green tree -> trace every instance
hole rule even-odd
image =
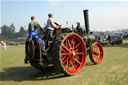
[[[6,36],[6,35],[10,34],[10,29],[7,25],[3,25],[1,28],[1,34]]]
[[[10,25],[11,34],[12,33],[16,32],[15,31],[15,27],[13,23]]]
[[[15,34],[14,31],[15,33],[15,27],[12,23],[10,26],[4,25],[1,27],[1,35],[7,38],[7,39],[11,39],[14,38]]]
[[[19,32],[20,37],[25,37],[26,33],[22,25]]]

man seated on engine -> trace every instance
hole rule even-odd
[[[45,51],[45,42],[39,38],[39,36],[38,32],[39,28],[38,25],[34,25],[34,31],[32,31],[29,35],[29,40],[31,41],[33,37],[36,42],[41,42],[42,43],[42,47]]]
[[[48,17],[46,28],[48,36],[48,40],[53,40],[53,36],[54,28],[58,29],[60,27],[56,25],[53,20],[53,14],[49,13],[51,14],[48,14],[49,19]]]

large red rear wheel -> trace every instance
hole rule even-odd
[[[101,63],[101,62],[103,58],[103,49],[101,44],[96,42],[93,44],[92,45],[92,46],[90,50],[89,56],[91,61],[95,64],[97,64]]]
[[[74,33],[69,33],[71,34],[62,34],[58,40],[57,40],[55,45],[54,46],[55,49],[53,51],[55,55],[53,56],[57,58],[56,60],[57,60],[55,64],[56,64],[56,68],[60,70],[60,71],[65,73],[69,75],[72,75],[77,73],[80,72],[85,63],[86,56],[86,52],[85,45],[83,41],[80,36]],[[56,52],[55,50],[56,48]]]

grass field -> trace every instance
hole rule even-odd
[[[15,46],[8,46],[8,47],[7,51],[0,51],[0,85],[128,85],[128,40],[125,40],[123,44],[122,45],[106,46],[104,48],[104,56],[103,60],[100,64],[96,65],[93,65],[89,59],[88,55],[87,57],[85,66],[80,73],[74,76],[65,76],[62,74],[55,75],[50,72],[41,72],[32,67],[28,64],[24,64],[24,57],[25,55],[24,50],[24,46],[23,45]]]

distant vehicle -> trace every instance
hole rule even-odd
[[[102,45],[110,44],[111,45],[118,44],[122,44],[123,43],[122,38],[123,38],[121,34],[117,33],[111,33],[109,38],[108,35],[106,38],[106,35],[95,36],[97,42],[98,42]]]
[[[128,32],[124,32],[122,35],[123,38],[127,38],[128,36]]]
[[[109,44],[109,40],[104,36],[103,35],[101,39],[101,36],[95,36],[97,42],[98,42],[102,45],[104,45]]]
[[[103,40],[98,43],[101,43],[103,45],[105,45],[109,43],[109,41],[107,40]]]
[[[111,45],[118,44],[122,44],[123,40],[122,42],[122,38],[121,35],[117,34],[113,34],[109,36],[111,37],[109,42]]]

